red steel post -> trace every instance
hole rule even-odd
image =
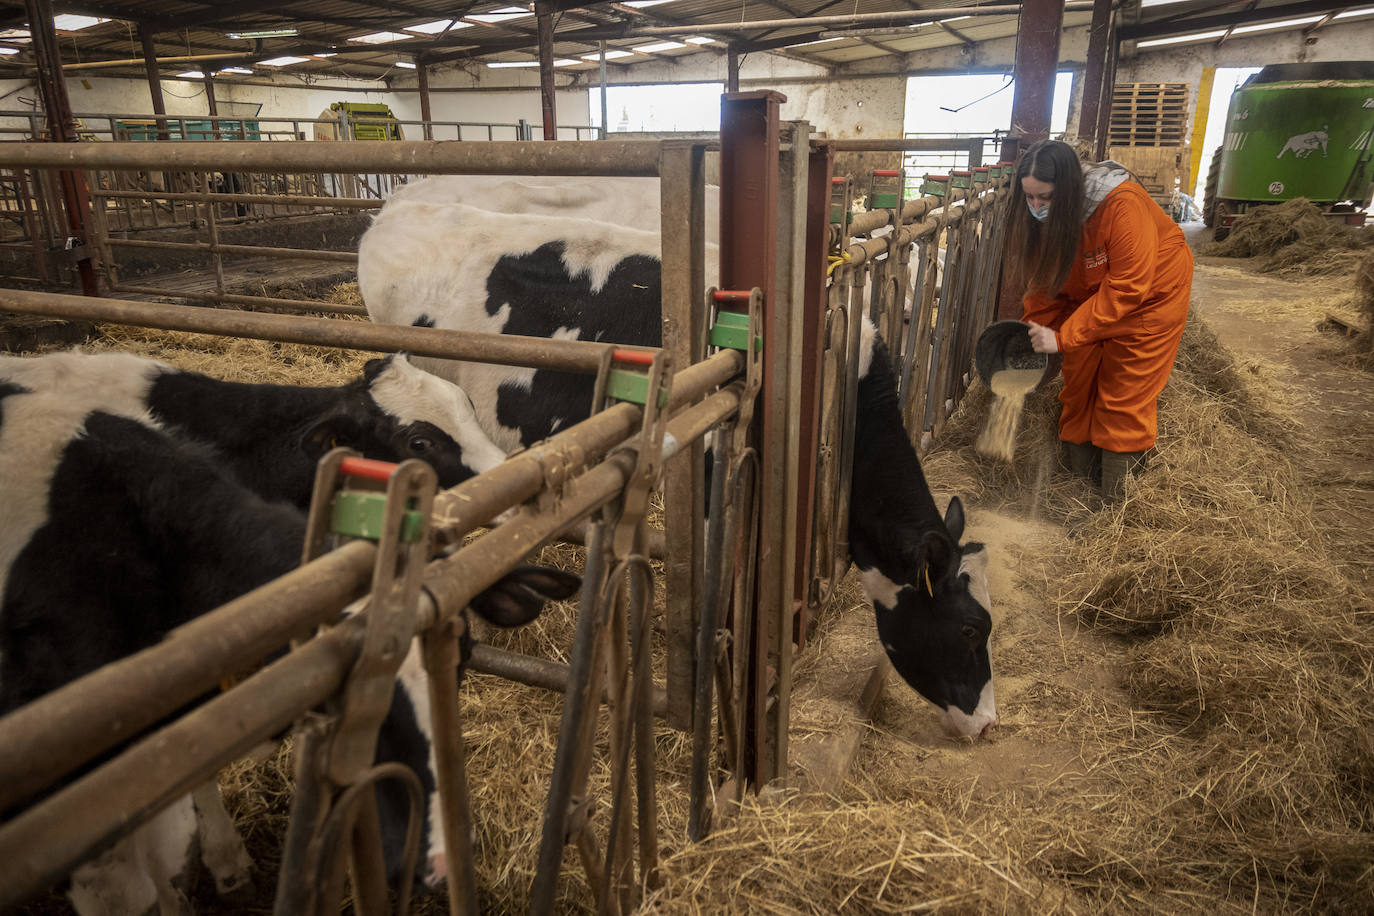
[[[1094,0],[1093,16],[1089,34],[1089,41],[1083,77],[1083,86],[1078,129],[1078,139],[1091,142],[1096,152],[1099,131],[1099,116],[1104,96],[1104,88],[1109,79],[1108,61],[1110,50],[1110,35],[1112,23],[1112,0]],[[1106,97],[1106,104],[1110,107],[1110,93]]]
[[[1014,159],[1018,149],[1049,136],[1050,124],[1063,14],[1063,0],[1024,0],[1019,16],[1014,68],[1014,93],[1010,135],[1003,145],[1002,159]]]
[[[37,82],[44,105],[50,142],[76,142],[78,138],[63,75],[60,51],[54,28],[54,16],[51,0],[26,0],[25,5],[29,23],[37,70]],[[58,174],[69,230],[84,251],[91,252],[85,224],[89,206],[85,173],[62,169]],[[99,296],[99,289],[91,258],[87,256],[76,261],[83,294],[87,296]]]
[[[720,287],[737,290],[758,288],[763,292],[761,324],[770,342],[777,319],[776,275],[779,198],[780,105],[787,97],[773,91],[724,94],[721,108]],[[769,734],[767,702],[775,673],[769,670],[768,657],[779,648],[772,644],[784,598],[769,571],[777,568],[783,510],[775,484],[782,465],[780,456],[772,456],[768,445],[781,442],[786,422],[785,411],[773,409],[778,363],[786,364],[786,354],[767,342],[763,352],[762,385],[752,438],[761,451],[759,521],[760,531],[752,649],[745,668],[746,730],[745,781],[758,787],[772,778],[776,735]],[[784,599],[791,614],[790,594]]]
[[[424,58],[420,57],[415,61],[417,72],[418,92],[421,118],[423,122],[423,138],[427,140],[433,140],[432,119],[428,64]]]

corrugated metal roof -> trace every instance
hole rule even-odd
[[[110,22],[60,34],[65,63],[123,60],[123,72],[142,73],[142,49],[134,20],[149,24],[158,58],[228,55],[202,64],[215,69],[232,65],[263,69],[262,61],[287,56],[305,57],[303,61],[280,68],[292,72],[378,78],[421,55],[431,60],[531,61],[536,57],[536,18],[529,3],[487,0],[474,6],[445,33],[405,30],[437,21],[450,22],[455,4],[441,0],[246,0],[214,5],[186,0],[82,0],[79,11],[112,10]],[[828,5],[790,0],[630,0],[626,3],[596,2],[573,8],[571,0],[553,0],[565,9],[555,14],[555,58],[577,62],[564,67],[576,70],[598,65],[581,57],[595,52],[603,39],[613,51],[630,52],[612,61],[618,67],[701,53],[723,53],[727,41],[737,42],[746,51],[764,46],[796,57],[831,65],[1013,36],[1018,28],[1015,15],[951,19],[948,23],[959,35],[933,24],[819,42],[820,32],[838,36],[843,27],[817,22],[807,17],[913,12],[910,0],[834,0]],[[1235,5],[1224,0],[1188,0],[1142,8],[1142,23],[1190,15],[1213,15]],[[19,54],[0,57],[0,74],[33,65],[24,40],[0,38],[0,43],[23,49]],[[25,20],[23,2],[0,2],[0,28],[20,27]],[[722,24],[791,19],[795,25],[726,32]],[[294,27],[294,36],[231,39],[230,33],[250,33]],[[664,44],[690,36],[715,40],[710,44],[673,47]],[[1065,26],[1086,24],[1092,14],[1078,11],[1065,13]],[[1244,16],[1263,18],[1265,10],[1286,0],[1263,0]],[[676,30],[672,36],[635,36],[635,30],[667,27]],[[186,69],[195,62],[163,61],[162,72],[169,75]],[[373,43],[357,41],[358,37],[389,32],[397,37]],[[945,7],[972,6],[970,0],[933,0]],[[647,53],[635,49],[661,46]]]

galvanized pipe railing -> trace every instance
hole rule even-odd
[[[607,140],[592,144],[575,141],[496,141],[474,144],[433,141],[402,141],[370,143],[169,143],[117,142],[93,144],[0,144],[0,167],[83,169],[123,169],[315,172],[379,172],[401,174],[511,174],[657,176],[660,144],[652,140]]]
[[[369,542],[355,542],[182,627],[168,640],[62,688],[0,720],[0,785],[18,800],[176,708],[214,684],[221,675],[253,661],[307,627],[326,622],[363,589],[377,549]],[[339,690],[357,652],[361,615],[312,640],[237,687],[127,750],[124,754],[0,826],[0,857],[12,877],[0,889],[0,911],[13,906],[64,876],[100,844],[133,827],[258,742],[279,732],[300,714]],[[417,633],[460,614],[470,601],[541,543],[615,497],[634,471],[634,455],[620,450],[570,481],[555,512],[536,512],[520,516],[427,568]],[[706,430],[739,409],[738,387],[721,390],[679,413],[668,423],[665,456],[700,438]],[[53,720],[53,711],[79,709],[85,731],[73,730],[73,719]],[[36,773],[30,764],[36,753],[52,768]],[[124,731],[111,739],[110,722],[118,722]],[[475,491],[487,482],[478,477],[465,486]],[[506,493],[506,509],[516,502]]]
[[[56,775],[74,767],[83,754],[99,753],[136,733],[243,667],[252,664],[291,637],[325,621],[333,611],[363,594],[376,549],[372,544],[357,541],[181,627],[168,641],[105,667],[9,714],[0,725],[0,811],[40,789]],[[549,441],[435,497],[433,531],[439,543],[452,543],[507,509],[537,494],[544,484],[550,456],[564,458],[570,451],[592,461],[632,435],[640,407],[624,402],[562,432]],[[711,390],[738,371],[741,359],[729,350],[678,375],[676,406]],[[704,433],[699,412],[685,411],[669,425],[694,438]],[[223,655],[223,664],[209,664],[203,652]],[[730,405],[717,397],[709,411],[719,412]],[[297,614],[281,610],[283,602],[297,605]],[[55,728],[53,724],[71,722],[72,728]]]
[[[122,323],[162,329],[385,352],[405,351],[423,356],[590,373],[597,373],[606,352],[616,348],[612,345],[586,341],[527,337],[359,322],[341,322],[330,319],[219,310],[205,308],[0,288],[0,309],[20,313]]]
[[[146,200],[162,200],[213,203],[256,203],[280,206],[319,207],[334,209],[380,209],[386,201],[373,198],[358,198],[315,196],[288,196],[232,192],[179,192],[152,190],[106,190],[93,188],[90,193],[91,198]]]

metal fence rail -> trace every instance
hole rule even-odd
[[[467,533],[553,487],[558,496],[427,565],[414,630],[429,640],[456,640],[459,615],[476,594],[524,559],[530,548],[621,497],[626,485],[649,485],[641,470],[688,451],[713,426],[739,410],[740,387],[720,388],[742,367],[739,353],[724,351],[674,375],[657,437],[648,435],[655,397],[644,407],[623,401],[490,471],[435,497],[429,544],[460,544]],[[363,595],[380,547],[357,540],[191,623],[172,640],[99,670],[0,720],[0,806],[22,801],[204,691],[227,673],[259,660],[291,637],[333,620],[345,604]],[[10,878],[0,890],[0,908],[9,908],[59,879],[86,856],[212,775],[225,763],[346,688],[372,609],[327,632],[203,707],[125,750],[120,756],[0,826],[0,847]],[[633,848],[639,845],[642,868],[652,868],[658,827],[652,793],[623,791],[633,778],[629,761],[642,773],[652,773],[652,677],[641,655],[612,667],[626,674],[602,684],[604,665],[592,663],[615,647],[616,634],[647,633],[649,602],[616,600],[617,569],[636,556],[634,542],[642,543],[645,516],[624,506],[601,522],[608,532],[635,531],[631,542],[621,543],[618,533],[597,538],[603,560],[589,560],[582,615],[591,625],[571,651],[574,665],[562,686],[572,696],[610,696],[612,716],[613,824],[638,811],[639,831],[622,833],[619,852],[608,849],[598,875],[615,872],[614,895],[628,894],[645,879],[635,876]],[[382,349],[405,345],[419,352],[604,374],[616,352],[610,344],[517,338],[262,315],[229,315],[205,310],[40,293],[0,290],[0,308]],[[572,795],[585,792],[585,769],[550,806],[560,853],[538,881],[554,887]],[[560,759],[581,760],[593,735],[575,722],[575,739],[559,748]],[[437,744],[462,746],[455,710],[453,719],[436,723]],[[456,877],[449,887],[454,912],[468,912],[465,882]],[[294,822],[287,846],[309,847],[313,837]],[[295,893],[311,876],[291,875],[279,893]],[[663,351],[640,351],[658,371],[668,366]],[[444,823],[447,837],[466,837],[469,823]],[[168,755],[162,749],[188,740],[197,753]],[[584,823],[572,831],[579,844],[593,843]],[[595,717],[597,707],[581,705],[580,716]],[[430,669],[432,679],[445,676],[443,664]],[[300,784],[299,794],[320,790]]]
[[[86,142],[277,142],[339,140],[365,142],[357,133],[359,127],[388,124],[415,140],[470,141],[534,141],[535,131],[531,122],[483,122],[366,118],[341,111],[330,117],[283,117],[78,113],[78,135]],[[217,219],[224,225],[301,216],[302,209],[287,202],[300,197],[365,198],[380,202],[410,176],[404,172],[359,171],[333,172],[322,169],[310,174],[285,171],[216,170],[210,174],[209,187],[225,192],[248,195],[249,199],[218,202]],[[102,215],[110,232],[197,227],[205,216],[175,193],[193,191],[202,180],[198,174],[146,168],[138,170],[94,170],[88,177],[92,195],[105,199]],[[0,244],[28,243],[53,249],[62,247],[66,235],[48,215],[57,205],[50,193],[43,193],[41,172],[0,173],[0,218],[0,233]],[[45,114],[32,110],[0,110],[0,141],[41,141],[48,137]],[[599,139],[603,134],[600,127],[569,125],[557,128],[558,139],[568,141]],[[32,221],[19,218],[26,213],[34,214]],[[322,202],[318,212],[331,212]]]
[[[296,213],[360,214],[381,205],[366,194],[334,196],[311,176],[456,174],[637,175],[660,176],[664,347],[640,352],[666,393],[661,411],[621,402],[434,500],[434,543],[452,546],[497,515],[554,487],[558,494],[426,568],[426,598],[415,623],[440,655],[466,602],[535,545],[580,519],[593,518],[578,635],[566,668],[490,658],[491,669],[565,692],[564,717],[534,894],[536,912],[550,901],[567,842],[577,846],[602,909],[629,907],[657,857],[651,714],[693,733],[692,837],[706,830],[710,792],[722,774],[758,784],[785,770],[792,645],[805,640],[805,615],[794,621],[795,601],[814,614],[826,605],[847,563],[847,518],[861,318],[871,317],[887,341],[900,374],[902,410],[910,437],[923,448],[940,430],[968,386],[972,342],[995,310],[1001,219],[1011,194],[1001,165],[953,174],[890,207],[849,215],[848,183],[837,185],[838,212],[826,192],[833,141],[813,141],[804,121],[779,132],[774,102],[765,131],[731,143],[722,192],[758,206],[757,181],[771,186],[778,200],[763,231],[722,224],[721,253],[740,277],[765,260],[775,273],[707,300],[704,157],[709,141],[266,143],[162,143],[0,144],[0,175],[51,185],[56,168],[94,175],[158,175],[162,188],[93,187],[92,239],[110,294],[155,294],[230,305],[360,312],[357,308],[236,293],[230,273],[238,258],[353,265],[355,252],[246,244],[225,235],[243,207],[273,206]],[[0,289],[0,309],[187,330],[597,373],[603,378],[616,357],[612,344],[518,338]],[[24,883],[0,896],[0,908],[52,880],[115,830],[127,810],[144,817],[231,758],[244,741],[281,725],[265,719],[206,743],[204,754],[130,781],[130,793],[89,801],[118,782],[102,769],[0,828],[0,855],[20,855]],[[642,507],[635,509],[665,460],[667,656],[658,684],[641,654],[654,584],[645,576]],[[604,700],[611,720],[613,774],[612,843],[600,847],[575,799],[585,792],[592,728]],[[120,256],[150,251],[201,258],[214,287],[177,290],[122,278]],[[356,632],[340,628],[285,671],[297,678],[310,665],[319,687],[292,700],[301,710],[339,688],[356,652]],[[355,543],[300,570],[314,584],[316,564],[344,564],[335,584],[292,606],[311,620],[324,619],[365,588],[355,578],[376,554]],[[196,231],[171,238],[130,238],[111,216],[124,202],[143,199],[171,207]],[[706,354],[707,324],[713,310],[739,311],[764,352]],[[0,786],[32,795],[34,772],[16,753],[16,718],[0,719]],[[703,434],[721,423],[710,519],[704,523]],[[292,192],[220,184],[233,174],[286,176]],[[110,718],[88,680],[71,687],[87,717]],[[53,847],[39,841],[56,817],[87,809]],[[155,670],[129,661],[91,677],[126,677]],[[114,763],[136,773],[146,751],[140,743]],[[145,679],[128,691],[174,697],[176,690]],[[33,757],[46,779],[62,769],[46,752]],[[227,649],[204,670],[236,666],[242,659]],[[40,220],[14,197],[11,221]],[[814,429],[799,406],[815,385]],[[194,624],[208,634],[225,619],[222,610]],[[263,608],[255,592],[228,607]],[[451,890],[455,911],[464,906],[461,876]],[[453,771],[444,770],[441,793],[454,797]],[[255,654],[270,640],[260,632],[250,641]],[[442,728],[460,736],[455,710]],[[901,140],[848,149],[895,149]],[[82,727],[57,723],[59,738]],[[617,500],[629,515],[602,510]],[[752,211],[731,209],[744,225]]]

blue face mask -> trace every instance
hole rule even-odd
[[[1038,221],[1043,222],[1047,219],[1050,205],[1046,203],[1037,208],[1027,201],[1028,208],[1032,216]]]

